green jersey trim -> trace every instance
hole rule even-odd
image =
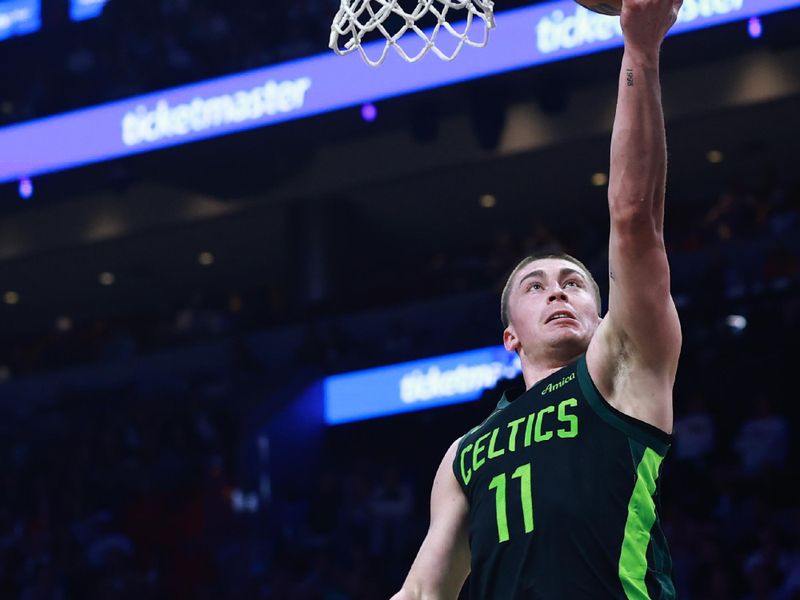
[[[648,569],[647,552],[651,537],[651,531],[656,519],[656,509],[653,495],[656,489],[656,481],[663,458],[650,448],[645,448],[637,469],[637,478],[628,506],[628,514],[625,527],[619,565],[619,577],[628,600],[651,600],[644,580]]]
[[[629,437],[640,442],[656,451],[661,457],[665,456],[670,446],[670,435],[649,424],[624,414],[613,407],[604,399],[597,389],[589,374],[585,354],[578,359],[577,369],[579,386],[592,409],[607,423],[623,432]]]

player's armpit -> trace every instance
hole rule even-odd
[[[677,365],[682,339],[678,315],[670,290],[670,273],[666,253],[662,239],[657,234],[633,232],[628,227],[612,224],[609,251],[610,280],[609,285],[609,310],[604,325],[609,331],[610,335],[620,346],[624,345],[624,353],[627,360],[656,374],[673,375]]]
[[[467,524],[468,508],[467,500],[453,474],[452,467],[460,440],[456,440],[447,451],[436,473],[431,494],[431,519],[429,529],[401,590],[391,600],[453,600],[457,598],[470,569],[470,555]]]
[[[623,413],[670,433],[673,426],[672,393],[682,341],[681,329],[677,311],[670,293],[669,270],[664,244],[659,235],[616,223],[612,221],[612,229],[609,252],[610,282],[608,311],[592,339],[586,357],[590,375],[606,400]]]

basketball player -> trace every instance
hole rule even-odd
[[[611,229],[609,249],[610,285],[608,313],[601,319],[599,289],[584,264],[569,256],[526,259],[515,268],[501,297],[504,347],[519,354],[526,390],[506,393],[490,417],[450,446],[433,481],[430,528],[402,588],[392,600],[456,599],[469,573],[471,598],[478,600],[525,600],[674,599],[669,553],[659,520],[660,468],[670,443],[672,427],[672,392],[682,340],[678,315],[670,293],[670,276],[663,238],[666,150],[659,77],[659,50],[664,37],[675,21],[681,0],[625,0],[622,13],[624,46],[611,146],[609,197]]]

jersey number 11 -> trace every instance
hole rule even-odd
[[[534,528],[531,488],[531,463],[518,466],[512,475],[511,479],[520,479],[520,496],[522,508],[525,533],[531,533]],[[509,532],[508,528],[506,495],[507,481],[506,473],[495,476],[488,485],[490,490],[495,489],[496,513],[497,525],[499,542],[509,541]]]

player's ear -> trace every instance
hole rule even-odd
[[[512,325],[510,325],[503,331],[503,344],[506,350],[510,352],[518,352],[520,348],[520,343],[515,333]]]

